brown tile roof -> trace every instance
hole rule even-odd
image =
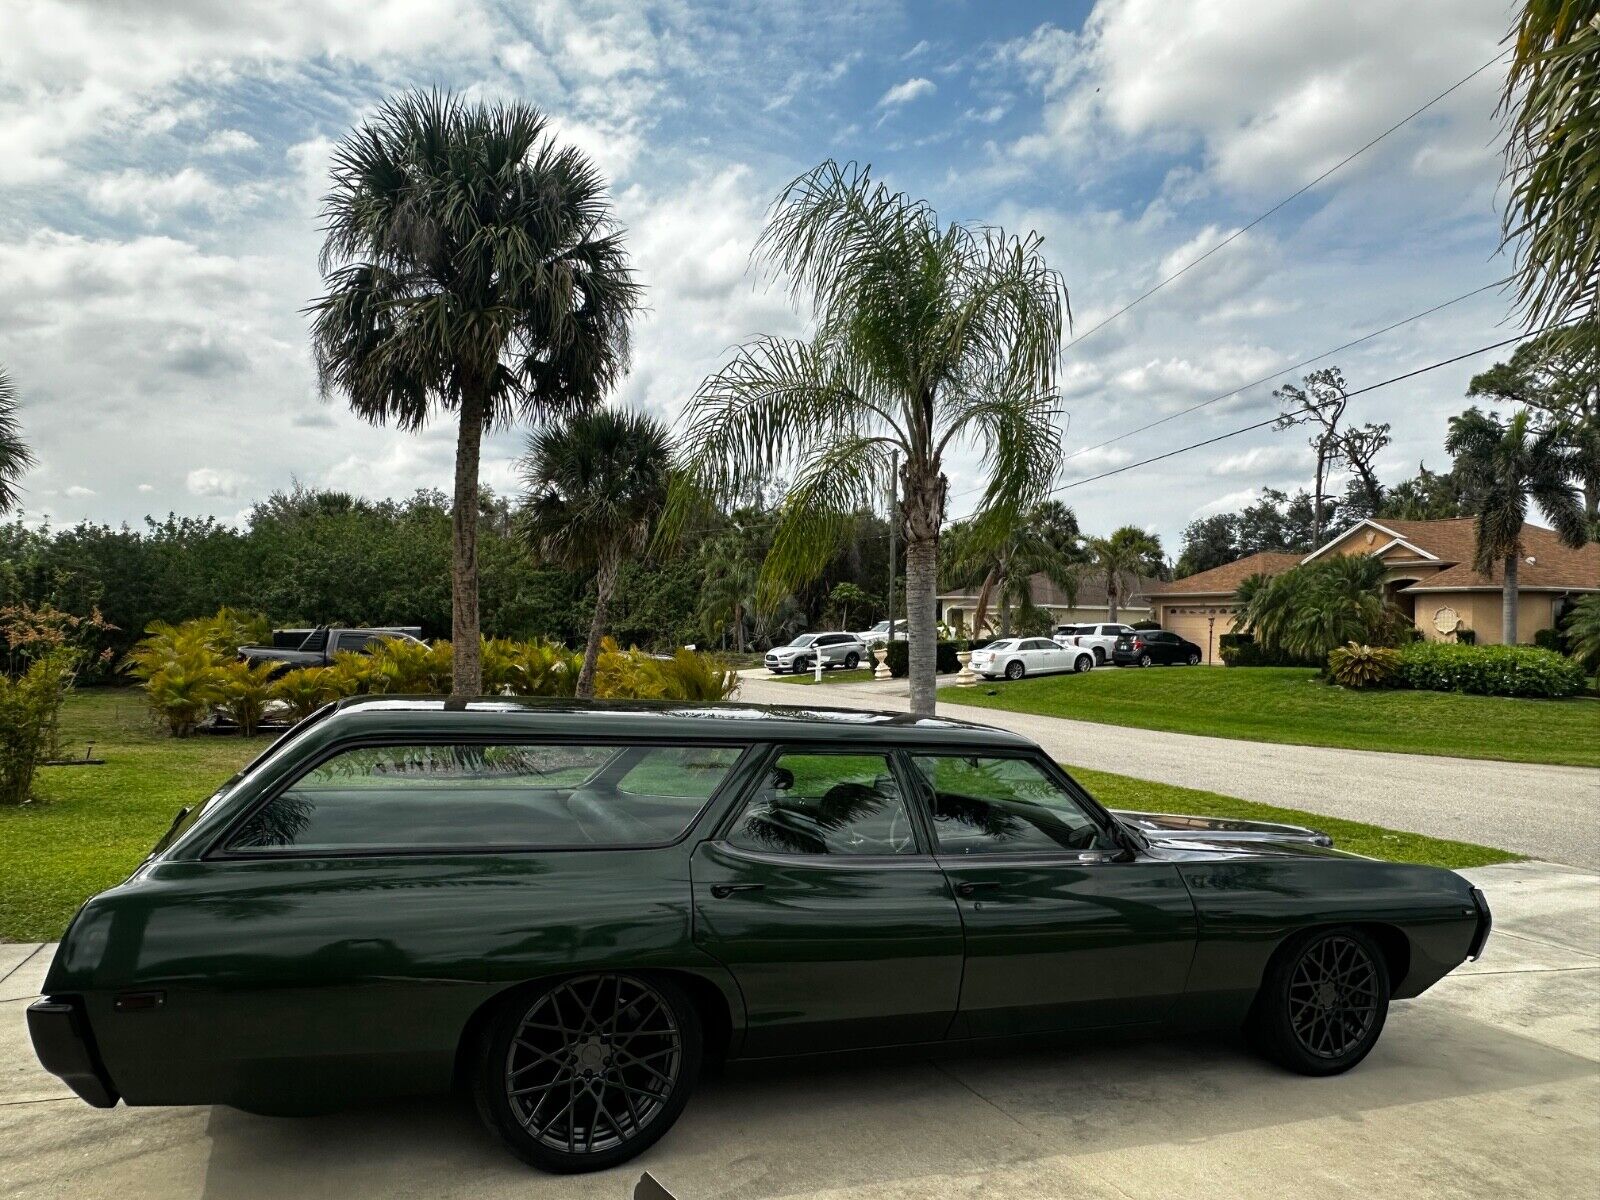
[[[1102,608],[1108,604],[1107,585],[1103,574],[1085,574],[1079,582],[1075,605],[1069,605],[1066,593],[1040,572],[1032,577],[1032,594],[1034,603],[1041,606],[1062,608],[1073,607]],[[1136,601],[1155,580],[1140,578],[1132,582],[1131,588],[1122,603],[1127,607],[1131,597],[1133,607],[1141,607]],[[979,592],[975,588],[939,592],[939,599],[947,601],[965,600],[975,601]]]
[[[1553,531],[1538,526],[1526,525],[1523,532],[1524,557],[1518,572],[1518,590],[1600,591],[1600,544],[1590,543],[1576,550],[1564,545]],[[1407,592],[1444,590],[1501,589],[1504,577],[1503,566],[1497,563],[1488,576],[1472,568],[1470,549],[1463,560],[1434,574],[1403,590]]]
[[[1377,520],[1374,524],[1392,531],[1406,541],[1438,559],[1448,562],[1469,561],[1475,552],[1476,540],[1476,517],[1451,519],[1413,521],[1405,520]]]
[[[1165,596],[1199,594],[1232,594],[1244,580],[1255,574],[1262,573],[1273,575],[1283,572],[1299,564],[1304,556],[1295,553],[1259,552],[1215,568],[1169,582],[1158,582],[1148,585],[1142,594],[1148,596]]]

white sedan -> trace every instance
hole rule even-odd
[[[1092,651],[1070,647],[1062,647],[1047,637],[1001,639],[972,652],[970,664],[973,671],[987,678],[1021,679],[1026,675],[1065,672],[1082,673],[1094,668],[1095,662]]]

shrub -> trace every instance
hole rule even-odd
[[[216,667],[220,710],[235,723],[243,736],[254,736],[272,696],[273,678],[280,664],[270,661],[254,662],[234,658]]]
[[[327,667],[306,667],[289,670],[278,675],[272,682],[270,690],[271,699],[282,705],[282,713],[292,724],[303,720],[337,697],[330,685]]]
[[[1563,617],[1562,628],[1567,644],[1567,652],[1586,670],[1592,673],[1600,670],[1600,593],[1584,597]]]
[[[968,648],[965,643],[953,641],[939,641],[936,645],[936,671],[941,674],[952,673],[960,670],[960,663],[956,656],[957,650]],[[909,642],[897,641],[888,645],[887,663],[893,676],[897,678],[905,677],[909,671]]]
[[[1162,628],[1159,622],[1151,620],[1140,620],[1142,621],[1133,622],[1130,627],[1135,630],[1158,630]]]
[[[1280,649],[1267,650],[1249,634],[1229,633],[1219,637],[1219,655],[1226,667],[1323,667],[1323,663],[1317,660],[1297,656]]]
[[[1401,648],[1398,678],[1406,686],[1424,690],[1451,691],[1500,696],[1561,698],[1578,694],[1585,682],[1580,664],[1543,649],[1526,646],[1477,646],[1437,642],[1419,642]]]
[[[1390,682],[1399,668],[1400,654],[1395,650],[1352,642],[1330,652],[1328,667],[1334,681],[1343,686],[1354,688],[1382,686]]]
[[[1535,632],[1533,643],[1536,647],[1560,654],[1565,654],[1567,650],[1564,638],[1560,631],[1554,628],[1545,628]]]
[[[143,682],[151,709],[165,723],[174,737],[187,737],[221,700],[221,670],[226,660],[215,645],[215,631],[207,620],[192,620],[176,626],[162,621],[153,622],[125,660],[123,667]]]
[[[17,677],[0,671],[0,805],[22,805],[30,799],[37,767],[54,752],[58,712],[70,687],[77,656],[66,648],[57,648],[37,655]]]
[[[1474,630],[1468,629],[1460,629],[1456,631],[1456,638],[1457,644],[1468,646],[1472,646],[1476,644],[1476,634]]]

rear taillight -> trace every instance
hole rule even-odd
[[[1144,639],[1136,638],[1132,640],[1132,647],[1136,650],[1142,650],[1145,645]]]

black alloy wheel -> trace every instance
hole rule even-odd
[[[1330,1075],[1350,1069],[1364,1058],[1375,1044],[1386,1019],[1391,986],[1383,954],[1367,935],[1354,928],[1312,932],[1284,949],[1269,968],[1251,1021],[1261,1046],[1281,1064],[1303,1074]]]
[[[682,991],[670,982],[607,972],[564,979],[505,1008],[490,1027],[480,1055],[476,1097],[480,1115],[517,1156],[545,1170],[566,1173],[605,1169],[635,1156],[663,1135],[681,1113],[698,1075],[702,1042],[697,1012]]]
[[[1005,678],[1012,681],[1016,681],[1022,679],[1025,673],[1025,668],[1023,663],[1019,660],[1013,660],[1007,664],[1004,672]]]

